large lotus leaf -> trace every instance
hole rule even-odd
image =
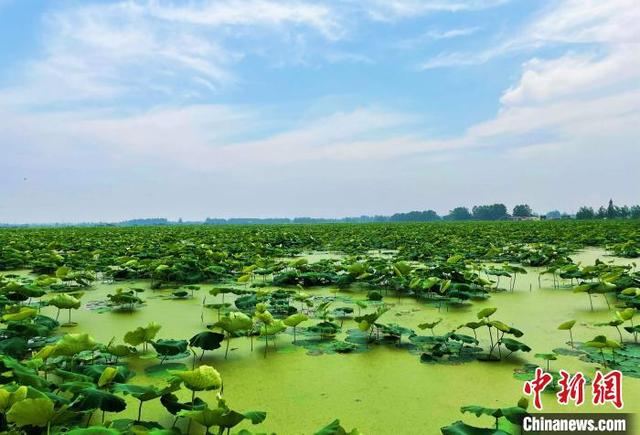
[[[0,412],[4,413],[15,403],[23,400],[27,398],[28,394],[28,388],[25,386],[21,386],[13,391],[8,390],[4,388],[0,389]]]
[[[250,420],[252,424],[259,424],[263,422],[266,418],[267,413],[263,411],[250,411],[243,413],[243,414],[245,418],[246,419]]]
[[[498,418],[502,416],[501,410],[498,408],[487,408],[482,406],[476,405],[467,405],[469,406],[464,406],[459,409],[463,414],[468,412],[473,414],[477,417],[480,417],[482,415],[488,415],[493,417]]]
[[[624,321],[630,320],[635,314],[637,310],[636,308],[627,308],[621,311],[617,311],[616,314],[618,317]]]
[[[186,410],[193,410],[202,409],[206,407],[206,403],[200,398],[195,398],[193,403],[189,402],[179,402],[178,397],[174,394],[166,394],[161,397],[160,401],[167,411],[173,415],[175,415],[181,411]]]
[[[433,322],[426,322],[418,325],[418,328],[423,330],[426,329],[432,329],[439,324],[442,320],[441,318]]]
[[[25,399],[14,403],[7,413],[6,416],[8,422],[13,423],[20,427],[25,426],[45,427],[50,422],[54,415],[54,402],[47,398],[39,398],[35,399]]]
[[[334,335],[340,330],[340,326],[336,323],[325,321],[326,322],[321,322],[315,325],[313,325],[307,328],[307,331],[318,334],[323,335]]]
[[[0,412],[4,413],[9,406],[11,394],[13,394],[11,392],[3,388],[1,389],[0,390]]]
[[[296,313],[289,316],[283,320],[284,324],[287,326],[291,327],[295,327],[299,325],[301,323],[307,320],[308,320],[308,316],[302,313]]]
[[[507,333],[510,331],[510,327],[503,322],[502,322],[498,320],[494,320],[487,323],[491,326],[499,330],[500,331]]]
[[[54,372],[56,376],[66,381],[81,382],[86,382],[95,383],[93,377],[83,374],[56,368]]]
[[[7,325],[7,331],[13,335],[20,336],[27,339],[38,337],[48,337],[52,331],[59,326],[58,322],[48,317],[39,315],[30,319],[19,321],[10,321]]]
[[[26,353],[28,346],[28,341],[21,337],[12,337],[0,340],[0,354],[11,356],[17,358],[21,358]]]
[[[275,335],[285,330],[286,330],[286,326],[282,320],[274,320],[269,324],[263,325],[260,329],[260,336],[264,336],[268,335],[269,336]]]
[[[380,329],[384,335],[396,337],[400,337],[403,335],[410,335],[415,334],[413,330],[401,326],[397,324],[376,324]]]
[[[37,314],[37,310],[33,308],[23,306],[16,310],[3,315],[2,320],[6,322],[13,321],[19,321],[35,317]]]
[[[229,410],[222,408],[213,409],[205,408],[200,410],[181,411],[177,414],[181,416],[192,419],[203,426],[207,427],[217,426],[221,426],[224,421],[223,415],[229,413]],[[227,416],[228,419],[227,424],[233,419],[236,423],[229,427],[232,427],[236,425],[244,419],[244,416],[232,410],[233,414]]]
[[[315,433],[314,435],[361,435],[361,432],[357,429],[353,429],[349,432],[341,426],[340,421],[337,419],[332,422]]]
[[[592,340],[585,343],[584,342],[584,346],[589,347],[600,349],[605,348],[619,348],[620,344],[612,340],[607,339],[604,335],[599,335]]]
[[[95,388],[95,384],[93,382],[81,381],[69,381],[63,383],[59,385],[59,389],[63,391],[70,392],[74,394],[79,394],[83,390],[89,388]]]
[[[139,327],[132,331],[127,332],[124,337],[124,342],[133,346],[137,346],[143,343],[152,341],[161,328],[161,325],[155,322],[151,322],[145,327]]]
[[[602,294],[614,291],[617,287],[615,284],[609,282],[603,281],[599,283],[595,286],[594,292],[597,293]]]
[[[99,383],[106,370],[112,368],[116,368],[116,373],[108,376],[112,376],[109,382],[123,383],[131,379],[136,373],[129,369],[128,366],[122,364],[115,366],[110,366],[102,364],[93,364],[87,366],[83,369],[83,373],[91,378],[95,383]]]
[[[495,313],[497,310],[497,308],[493,307],[489,307],[484,309],[483,309],[477,313],[477,318],[479,319],[483,319],[488,317]]]
[[[634,325],[633,327],[629,326],[624,327],[624,329],[628,332],[632,334],[636,334],[640,333],[640,324],[638,325]]]
[[[80,390],[78,397],[74,401],[71,408],[75,410],[85,411],[90,410],[99,409],[106,412],[121,412],[127,407],[126,402],[120,397],[108,392],[94,388],[87,388]]]
[[[149,366],[145,368],[145,374],[150,377],[166,378],[172,376],[170,372],[172,370],[187,370],[187,366],[182,363],[163,363]]]
[[[576,320],[570,320],[560,324],[557,329],[562,330],[568,330],[572,329],[576,322]]]
[[[106,352],[116,357],[121,358],[131,356],[135,354],[135,348],[126,345],[120,344],[115,345],[110,343],[106,348]]]
[[[474,337],[468,335],[456,333],[452,333],[448,336],[450,340],[452,340],[457,341],[468,344],[472,344],[476,345],[480,342]]]
[[[412,271],[411,265],[405,262],[401,261],[396,263],[393,266],[393,270],[396,275],[400,277],[402,277],[406,276]]]
[[[501,412],[504,418],[505,418],[510,422],[516,425],[521,426],[523,422],[524,417],[528,415],[526,408],[519,406],[514,406],[516,407],[501,408]]]
[[[55,344],[55,348],[52,352],[50,356],[73,356],[83,351],[95,349],[96,344],[95,340],[86,333],[77,333],[73,334],[66,334]]]
[[[557,355],[553,353],[537,353],[534,355],[537,359],[538,358],[549,361],[557,360]]]
[[[113,381],[116,376],[118,373],[118,367],[109,366],[105,367],[103,371],[98,380],[98,387],[102,387],[108,384],[112,381]]]
[[[247,418],[249,420],[254,424],[261,423],[266,417],[266,413],[262,412],[251,412],[244,414],[229,409],[224,405],[214,409],[204,408],[204,409],[188,411],[180,411],[178,415],[192,419],[205,427],[217,426],[221,429],[228,429],[234,427]]]
[[[213,390],[219,388],[222,384],[222,379],[220,373],[213,367],[207,365],[203,365],[193,370],[185,371],[171,371],[171,373],[183,381],[186,387],[193,391]]]
[[[595,323],[594,326],[618,326],[624,323],[624,320],[617,318],[619,319],[614,319],[608,322]]]
[[[451,425],[441,428],[442,435],[511,435],[504,431],[491,428],[480,428],[469,425],[461,421],[457,421]]]
[[[62,309],[76,309],[80,308],[81,304],[80,300],[73,296],[69,294],[65,293],[61,293],[56,295],[56,296],[48,301],[48,304],[57,308]]]
[[[167,356],[172,356],[180,354],[186,351],[189,343],[185,340],[163,339],[151,342],[151,343],[154,348],[160,355]]]
[[[508,338],[502,338],[499,342],[512,352],[521,351],[526,352],[530,352],[532,349],[526,344],[514,339]]]
[[[482,320],[484,321],[478,322],[469,322],[462,326],[469,328],[473,330],[477,329],[483,326],[486,326],[486,321]]]
[[[595,288],[596,283],[584,283],[574,287],[572,291],[574,293],[592,293]]]
[[[205,350],[212,350],[220,348],[221,343],[224,339],[224,334],[209,331],[205,331],[197,334],[192,337],[189,341],[190,346],[199,348]]]
[[[218,327],[229,333],[234,333],[238,331],[248,330],[252,328],[253,322],[251,318],[245,314],[241,312],[230,312],[213,325],[212,327]]]
[[[141,401],[145,401],[152,400],[166,394],[168,394],[179,389],[180,387],[179,382],[167,384],[162,389],[152,385],[146,386],[134,384],[113,384],[113,392],[121,392],[125,394],[130,395]]]

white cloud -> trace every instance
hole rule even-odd
[[[185,23],[212,26],[261,26],[266,27],[293,24],[314,28],[328,38],[337,39],[343,31],[334,13],[328,6],[320,4],[291,1],[253,0],[222,0],[218,1],[201,1],[193,3],[172,3],[164,1],[150,1],[149,6],[149,13],[154,17],[171,22]]]
[[[501,98],[503,104],[509,106],[518,104],[522,102],[535,103],[543,103],[557,98],[587,96],[601,93],[605,91],[611,91],[640,82],[640,57],[636,54],[640,52],[640,44],[630,44],[614,48],[610,54],[599,56],[592,53],[588,54],[575,54],[571,53],[558,58],[547,60],[534,58],[524,65],[524,71],[518,84],[507,90]]]
[[[143,98],[151,95],[178,98],[214,92],[237,82],[232,68],[254,45],[241,47],[236,40],[244,38],[263,39],[259,49],[268,49],[267,41],[287,40],[298,32],[316,32],[330,42],[339,38],[342,31],[330,7],[304,2],[283,2],[271,0],[225,0],[192,2],[146,1],[139,0],[81,5],[75,8],[61,7],[46,15],[44,22],[43,55],[23,66],[17,85],[0,90],[0,98],[17,104],[38,106],[68,102],[105,102],[121,99]],[[229,39],[235,42],[231,47]]]
[[[477,27],[467,27],[465,28],[455,28],[442,31],[443,30],[431,30],[425,33],[424,36],[431,39],[449,39],[458,37],[463,36],[467,36],[477,32],[481,28]]]
[[[437,68],[465,66],[481,64],[500,56],[515,52],[529,51],[548,46],[556,46],[566,44],[604,44],[609,46],[631,44],[640,44],[640,28],[637,24],[640,20],[640,10],[636,0],[563,0],[553,2],[520,31],[514,36],[497,45],[476,52],[443,52],[423,62],[420,67],[425,70]]]
[[[509,2],[511,0],[370,0],[359,5],[366,10],[373,19],[382,21],[386,21],[406,18],[410,18],[434,12],[457,12],[479,10],[491,8],[499,6]]]
[[[640,42],[640,9],[636,0],[566,0],[553,3],[525,30],[525,39],[546,42],[579,43],[621,43]]]

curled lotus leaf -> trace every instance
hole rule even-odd
[[[109,366],[103,370],[103,371],[98,380],[98,387],[102,387],[109,384],[116,376],[118,374],[118,370],[117,367]]]
[[[157,334],[161,328],[161,325],[155,322],[150,322],[147,326],[143,327],[139,327],[132,331],[127,332],[124,337],[125,343],[135,346],[146,342],[147,343],[154,339]]]
[[[6,322],[13,321],[20,321],[35,317],[37,314],[37,310],[33,308],[29,307],[25,307],[23,306],[14,311],[10,311],[2,316],[2,320]]]
[[[557,329],[562,330],[568,330],[572,329],[576,322],[576,320],[569,320],[560,324]]]
[[[204,331],[193,336],[189,341],[190,346],[199,348],[205,350],[212,350],[220,348],[221,343],[224,339],[224,335],[219,333],[208,331]]]
[[[497,308],[493,307],[490,307],[483,309],[477,313],[477,318],[480,319],[488,318],[489,317],[497,311]]]
[[[238,331],[247,330],[251,329],[253,326],[253,322],[251,318],[245,314],[241,312],[231,312],[226,315],[222,317],[219,321],[212,325],[212,327],[218,327],[228,333],[234,333]]]
[[[183,371],[170,371],[171,374],[182,380],[187,388],[193,391],[202,391],[218,389],[222,384],[222,379],[220,373],[213,367],[206,365],[202,365],[193,370]]]
[[[54,348],[50,355],[51,356],[73,356],[81,352],[94,349],[96,346],[95,340],[86,333],[76,333],[72,334],[66,334],[56,343]]]
[[[40,398],[32,399],[28,398],[17,402],[10,408],[6,415],[7,421],[15,424],[20,427],[27,426],[46,427],[54,415],[54,402],[48,398]]]
[[[299,325],[301,323],[307,320],[308,320],[308,316],[302,313],[296,313],[289,316],[283,320],[284,324],[287,326],[291,327],[295,327]]]
[[[56,294],[58,295],[48,301],[48,304],[57,308],[62,309],[76,309],[80,308],[81,304],[80,300],[72,295],[67,293]]]

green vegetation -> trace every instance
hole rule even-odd
[[[602,368],[619,370],[631,378],[640,378],[637,311],[640,306],[640,275],[634,263],[640,241],[640,222],[631,220],[558,221],[550,222],[462,222],[418,224],[214,226],[182,226],[107,228],[0,229],[0,373],[0,431],[35,433],[252,433],[254,425],[269,424],[270,397],[258,384],[247,385],[241,368],[261,363],[260,382],[272,376],[289,376],[301,385],[315,374],[280,368],[294,352],[324,359],[341,357],[340,366],[348,367],[358,357],[361,363],[384,352],[411,364],[400,371],[381,365],[379,377],[413,376],[411,371],[451,369],[449,376],[480,364],[487,377],[514,363],[520,368],[516,379],[527,379],[538,364],[549,370],[558,368],[561,357]],[[548,327],[560,337],[552,347],[522,315],[537,307],[523,305],[518,313],[503,308],[502,302],[536,292],[550,300],[560,293],[570,299],[572,307]],[[514,433],[527,409],[523,400],[516,407],[494,408],[463,406],[460,411],[494,419],[492,428],[481,428],[462,422],[436,421],[444,434],[487,433]],[[265,411],[238,411],[231,407],[249,388],[259,391],[255,408]],[[597,247],[619,256],[584,262],[575,260],[582,250]],[[86,311],[124,326],[120,333],[104,332],[101,322],[87,322]],[[307,433],[350,433],[337,420],[322,428],[307,427]],[[468,216],[507,212],[497,205],[474,209]],[[335,407],[335,416],[347,421],[350,409]],[[165,326],[189,322],[187,334]],[[513,215],[531,214],[523,204]],[[367,396],[379,394],[373,381]],[[62,309],[68,322],[59,324]],[[453,410],[461,404],[448,403]]]

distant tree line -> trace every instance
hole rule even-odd
[[[492,221],[512,219],[525,219],[537,216],[528,204],[517,204],[512,210],[511,215],[503,203],[490,204],[474,206],[470,209],[463,206],[453,208],[447,215],[441,216],[434,210],[414,211],[403,213],[397,213],[390,216],[378,215],[371,216],[367,215],[339,218],[322,218],[306,217],[284,218],[207,218],[203,221],[171,221],[165,218],[148,218],[134,219],[113,223],[102,222],[29,224],[6,224],[0,223],[0,227],[46,227],[69,226],[144,226],[208,224],[212,225],[247,224],[293,224],[316,223],[359,223],[382,222],[416,222],[451,221]],[[616,206],[611,199],[607,207],[601,206],[596,210],[588,206],[581,207],[575,215],[576,219],[623,219],[627,218],[640,219],[640,205],[628,206]],[[547,219],[568,219],[574,216],[554,210],[543,216]]]
[[[397,213],[390,216],[378,215],[372,216],[364,215],[355,217],[335,218],[314,218],[310,217],[282,218],[234,218],[230,219],[216,218],[207,218],[204,223],[209,224],[268,224],[291,223],[357,223],[380,222],[430,222],[443,220],[452,221],[477,220],[503,220],[511,217],[506,206],[503,204],[476,205],[470,210],[465,207],[456,207],[444,216],[440,216],[435,210],[413,211],[402,213]],[[514,207],[512,216],[520,218],[533,217],[534,213],[529,205],[521,204]]]
[[[625,205],[623,206],[616,206],[611,198],[607,207],[601,206],[596,211],[592,207],[584,206],[580,208],[576,214],[576,219],[586,220],[587,219],[606,219],[627,218],[631,218],[635,219],[640,218],[640,205],[635,205],[630,207]]]

